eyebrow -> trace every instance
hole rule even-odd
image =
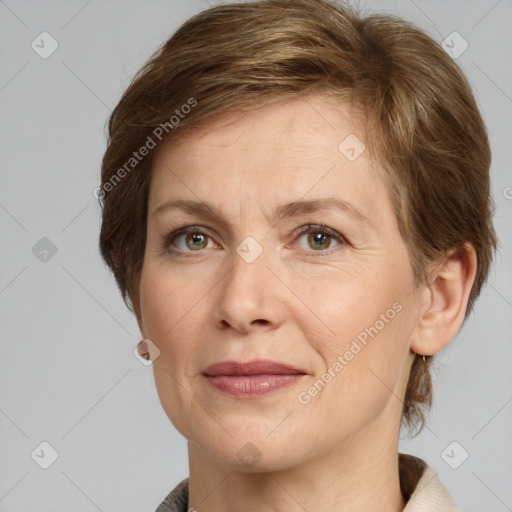
[[[349,202],[338,198],[330,197],[308,200],[302,200],[291,202],[278,206],[273,216],[273,220],[280,221],[286,218],[295,217],[305,214],[323,210],[333,209],[348,215],[358,222],[371,227],[371,222],[359,209]],[[222,222],[223,220],[222,215],[215,206],[208,202],[189,200],[170,200],[158,206],[154,211],[153,216],[159,215],[171,209],[181,209],[187,213],[194,214],[215,219]]]

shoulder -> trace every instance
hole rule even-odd
[[[188,506],[188,485],[189,481],[187,477],[177,485],[166,497],[159,505],[155,512],[187,512]]]
[[[404,512],[461,512],[461,510],[455,503],[439,479],[435,470],[429,466],[422,459],[406,454],[399,454],[399,463],[400,483],[402,492],[407,502]]]

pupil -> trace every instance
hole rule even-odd
[[[329,245],[329,235],[327,235],[323,233],[318,232],[316,233],[311,233],[309,237],[311,245],[317,246],[315,248],[319,249],[317,248],[323,249],[328,247]]]
[[[193,250],[198,249],[204,248],[206,244],[205,245],[206,240],[204,235],[195,233],[197,234],[190,234],[187,238],[187,244],[189,248]]]

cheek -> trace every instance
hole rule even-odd
[[[173,336],[178,325],[182,328],[180,322],[192,308],[195,294],[193,286],[187,285],[187,281],[168,265],[159,265],[151,263],[144,266],[141,278],[140,290],[141,312],[143,324],[147,332],[147,336],[151,338],[152,334],[155,338],[155,343],[159,342],[165,344],[168,337]]]
[[[162,335],[172,324],[176,311],[173,307],[173,298],[168,289],[163,279],[154,279],[152,275],[151,271],[144,271],[141,278],[140,291],[141,313],[142,322],[145,332],[145,336],[149,338],[161,348],[164,340]]]
[[[147,267],[142,273],[140,289],[141,315],[144,336],[152,340],[160,350],[160,355],[154,362],[155,380],[158,374],[167,371],[174,375],[184,370],[183,358],[186,354],[182,352],[180,361],[175,357],[181,340],[185,339],[184,326],[180,321],[185,314],[185,301],[180,299],[176,292],[177,288],[171,281],[168,275]],[[158,380],[167,380],[170,376],[163,374]]]
[[[401,400],[397,398],[403,396],[403,389],[408,376],[404,370],[409,352],[409,343],[413,326],[410,313],[402,302],[395,301],[392,305],[386,304],[383,308],[378,310],[348,343],[343,354],[344,365],[342,386],[343,392],[347,394],[355,407],[377,412],[389,401],[393,402],[397,409],[401,409]]]
[[[194,293],[184,291],[178,278],[167,268],[164,273],[155,266],[147,266],[142,272],[140,290],[141,312],[144,335],[155,343],[160,348],[160,355],[153,363],[154,378],[158,396],[163,409],[176,429],[185,436],[190,430],[189,420],[193,402],[191,395],[182,391],[189,388],[187,371],[194,352],[193,340],[198,338],[193,331],[196,327],[193,322],[194,312],[193,304],[197,303]]]
[[[304,289],[297,289],[297,295],[308,291],[308,300],[315,314],[306,319],[297,315],[297,319],[310,344],[318,354],[314,380],[309,384],[322,380],[313,388],[304,390],[311,400],[314,409],[316,403],[325,411],[333,409],[342,410],[353,419],[355,428],[361,417],[376,414],[395,393],[400,396],[400,390],[403,385],[403,365],[409,351],[409,342],[414,322],[413,306],[407,299],[408,283],[399,279],[381,278],[368,272],[362,272],[357,276],[339,275],[324,283],[318,282],[313,286],[304,283]],[[397,407],[401,407],[400,400],[395,400]]]
[[[206,276],[185,274],[176,270],[167,263],[160,265],[153,263],[146,266],[141,277],[140,297],[142,322],[145,336],[153,341],[161,351],[160,357],[155,361],[155,369],[165,366],[172,374],[181,378],[190,377],[194,358],[199,353],[196,341],[201,339],[201,334],[209,317],[207,310],[209,301],[205,294],[209,288]]]
[[[303,331],[311,334],[311,341],[319,351],[332,359],[335,355],[348,349],[351,341],[357,338],[363,343],[371,335],[366,330],[376,323],[379,331],[388,330],[388,324],[397,316],[393,304],[400,301],[400,291],[393,282],[378,282],[377,277],[371,273],[370,269],[360,268],[348,272],[344,269],[335,269],[327,275],[319,275],[312,279],[295,279],[293,293],[304,301],[311,311],[306,315],[295,314],[296,321],[300,324]]]

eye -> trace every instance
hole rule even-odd
[[[330,249],[339,245],[343,245],[347,243],[345,237],[336,231],[323,225],[309,225],[301,231],[297,240],[300,248],[306,250],[312,250],[316,252],[324,252],[328,249]]]
[[[175,231],[164,238],[164,248],[173,252],[191,255],[191,253],[199,253],[204,250],[219,247],[213,240],[211,236],[202,228],[198,226],[186,226]],[[300,249],[311,252],[324,253],[333,248],[339,245],[345,245],[348,243],[345,237],[338,232],[322,224],[320,225],[307,225],[300,231],[296,240]]]
[[[197,252],[209,248],[214,247],[215,245],[209,235],[202,229],[196,226],[188,226],[173,232],[165,239],[165,246],[178,249],[178,251],[185,252]]]

